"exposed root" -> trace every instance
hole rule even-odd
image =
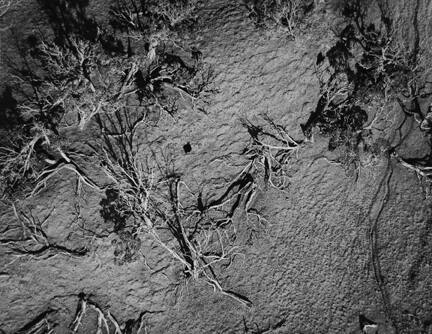
[[[39,221],[39,219],[34,217],[31,213],[26,213],[22,211],[18,212],[14,204],[13,209],[16,217],[21,224],[22,228],[22,237],[18,239],[12,239],[0,240],[0,243],[6,245],[10,249],[10,253],[17,257],[29,256],[41,259],[47,259],[61,254],[74,257],[82,257],[86,255],[88,251],[86,248],[74,249],[70,249],[64,246],[52,243],[49,237],[44,230],[43,226],[54,211],[54,208],[43,221]]]
[[[101,191],[101,188],[90,178],[86,174],[77,164],[72,161],[69,162],[65,161],[60,161],[53,166],[52,166],[42,171],[36,180],[37,182],[30,195],[31,196],[35,196],[46,187],[47,181],[59,173],[64,170],[72,171],[77,176],[78,180],[77,192],[79,193],[81,188],[83,184],[96,191]]]
[[[432,178],[432,166],[423,162],[422,160],[417,161],[413,159],[408,160],[401,157],[396,153],[393,153],[392,156],[403,166],[415,172],[416,174],[428,179]]]
[[[73,333],[77,333],[82,325],[84,317],[86,316],[87,312],[91,310],[97,313],[97,327],[96,334],[148,334],[145,318],[145,313],[155,313],[153,312],[142,312],[137,320],[128,320],[125,324],[120,324],[116,318],[112,315],[110,311],[105,311],[95,302],[91,300],[89,296],[82,293],[79,296],[79,301],[76,313],[69,327]]]
[[[54,324],[49,319],[49,315],[50,315],[55,312],[52,310],[48,310],[42,313],[33,320],[17,331],[15,334],[54,334]]]
[[[247,307],[252,307],[252,302],[247,298],[246,297],[232,291],[225,290],[215,278],[207,277],[207,283],[211,285],[214,289],[216,291],[220,292],[220,293],[233,299]]]

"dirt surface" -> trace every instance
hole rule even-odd
[[[115,251],[121,241],[105,224],[100,213],[103,194],[86,189],[80,198],[74,192],[75,182],[66,171],[28,205],[33,215],[41,220],[47,217],[44,227],[51,240],[70,249],[89,247],[89,253],[83,257],[64,254],[36,256],[17,256],[4,247],[0,248],[0,332],[14,333],[46,310],[55,310],[56,333],[69,333],[80,293],[88,295],[102,308],[109,311],[122,323],[129,319],[137,319],[144,310],[149,333],[359,333],[358,316],[362,313],[380,324],[380,333],[432,333],[432,225],[428,184],[389,156],[381,155],[371,164],[366,163],[370,157],[365,153],[357,178],[334,161],[337,153],[328,151],[328,138],[317,135],[306,141],[299,125],[306,121],[318,102],[319,84],[315,74],[317,54],[328,50],[335,40],[330,28],[341,20],[328,4],[320,4],[308,18],[296,39],[289,39],[284,31],[258,29],[248,20],[246,7],[238,1],[208,0],[200,8],[201,27],[194,43],[201,51],[205,62],[214,66],[216,92],[208,97],[205,112],[184,108],[173,118],[165,115],[152,130],[141,133],[141,140],[160,152],[169,152],[185,183],[197,194],[201,188],[214,195],[249,163],[241,154],[250,138],[240,120],[246,118],[260,124],[264,113],[286,129],[293,138],[305,141],[289,162],[289,186],[282,191],[260,189],[253,205],[269,223],[263,227],[254,220],[238,217],[238,233],[245,245],[230,267],[218,276],[226,288],[246,296],[254,305],[249,309],[215,291],[208,284],[182,280],[180,267],[151,238],[143,239],[138,260],[120,265],[116,262]],[[427,49],[431,44],[432,5],[424,0],[399,0],[390,6],[398,26],[408,27],[401,30],[401,41],[410,48]],[[395,144],[399,139],[397,129],[403,119],[403,112],[393,103],[386,106],[387,117],[379,122],[384,131],[374,130],[372,138]],[[427,139],[411,119],[401,129],[407,137],[399,151],[409,157],[419,157],[427,153]],[[1,223],[19,226],[10,206],[1,207]],[[82,324],[79,333],[96,333],[97,321],[89,316]],[[182,146],[190,142],[192,152],[185,154]],[[375,106],[372,102],[368,114],[373,115]]]

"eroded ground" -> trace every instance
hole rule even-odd
[[[364,314],[380,324],[380,333],[432,333],[432,283],[431,268],[432,248],[430,200],[427,182],[385,153],[373,159],[365,154],[363,162],[354,172],[335,162],[338,152],[328,152],[328,138],[317,135],[308,140],[303,135],[300,125],[305,123],[319,99],[319,83],[316,76],[316,57],[320,51],[325,52],[336,42],[330,27],[339,19],[329,6],[321,4],[307,19],[303,32],[294,40],[287,38],[283,30],[269,31],[256,28],[247,17],[247,10],[239,1],[211,0],[200,7],[201,29],[194,43],[202,52],[204,61],[214,66],[214,92],[208,97],[205,112],[183,108],[174,118],[164,115],[150,132],[141,133],[142,140],[161,152],[169,152],[184,181],[195,194],[204,188],[208,194],[216,194],[246,166],[248,161],[241,153],[251,140],[241,122],[242,118],[264,125],[262,115],[266,114],[302,144],[289,160],[289,185],[281,191],[271,187],[258,190],[253,206],[268,223],[261,224],[245,215],[238,218],[238,236],[243,242],[241,253],[218,278],[225,288],[246,296],[254,304],[250,309],[215,291],[208,284],[192,281],[182,282],[181,269],[151,238],[143,239],[138,258],[120,265],[116,261],[119,239],[105,224],[100,213],[104,192],[97,193],[85,187],[80,197],[75,194],[74,183],[67,171],[50,183],[49,188],[28,203],[33,215],[42,221],[46,216],[45,231],[55,243],[74,250],[89,246],[90,251],[84,256],[56,253],[42,256],[14,255],[6,246],[1,248],[0,295],[0,328],[7,333],[14,333],[46,310],[55,310],[52,317],[57,324],[54,333],[66,333],[75,315],[80,293],[84,293],[121,323],[144,314],[148,333],[358,333],[358,315]],[[419,11],[408,1],[398,1],[395,6],[396,20],[408,27],[404,33],[409,46],[413,36],[419,36],[419,48],[427,48],[432,7],[425,1],[418,1]],[[398,128],[404,120],[404,114],[395,102],[385,105],[385,116],[377,122],[381,130],[373,130],[372,141],[381,139],[390,145],[396,145],[400,139]],[[402,125],[402,133],[407,136],[399,152],[406,157],[420,157],[428,153],[427,137],[411,118]],[[89,313],[78,333],[94,333],[97,328],[96,314]],[[9,205],[2,207],[2,225],[16,220]],[[411,19],[415,16],[420,34],[416,35]],[[186,155],[182,146],[190,142],[191,152]],[[370,120],[376,111],[372,103],[368,112]],[[421,107],[425,113],[428,102],[425,98]]]

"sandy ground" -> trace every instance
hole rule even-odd
[[[393,159],[379,157],[374,165],[360,168],[357,181],[339,165],[329,162],[335,157],[327,151],[327,139],[316,135],[313,142],[305,142],[290,162],[290,185],[283,191],[261,190],[253,204],[269,222],[268,226],[257,230],[241,256],[219,277],[224,286],[248,297],[254,305],[248,309],[214,291],[209,285],[192,282],[179,284],[181,268],[150,240],[144,240],[139,260],[119,266],[114,261],[113,233],[105,232],[99,204],[104,195],[87,191],[80,199],[74,195],[73,183],[67,173],[50,185],[50,189],[29,204],[33,214],[42,220],[54,208],[44,226],[53,240],[70,248],[91,245],[90,256],[75,258],[61,254],[45,259],[15,256],[7,253],[7,248],[0,248],[0,328],[7,333],[13,333],[29,321],[48,309],[58,310],[54,318],[59,324],[54,333],[69,333],[68,327],[74,315],[79,293],[84,292],[121,321],[135,319],[145,310],[149,333],[358,333],[358,315],[362,313],[380,323],[380,334],[395,333],[395,327],[402,333],[432,333],[432,233],[430,202],[427,185]],[[206,113],[185,109],[180,111],[175,120],[165,116],[153,130],[142,134],[143,141],[171,154],[186,183],[195,191],[204,186],[210,193],[241,171],[247,161],[239,155],[249,141],[247,131],[241,125],[240,119],[247,118],[259,124],[263,113],[267,114],[297,139],[304,139],[300,128],[317,104],[319,86],[314,72],[317,52],[328,50],[334,41],[329,27],[336,19],[325,7],[315,11],[296,40],[290,40],[283,31],[265,31],[255,28],[247,18],[246,8],[236,1],[209,0],[201,8],[202,27],[196,42],[206,62],[214,66],[216,93],[209,97]],[[410,134],[401,151],[410,157],[424,154],[426,138],[416,130],[416,124],[408,122],[402,130]],[[402,120],[402,113],[395,105],[389,105],[385,131],[374,133],[374,137],[397,141],[395,130]],[[419,1],[420,47],[429,45],[431,26],[425,18],[432,17],[432,6],[425,1]],[[393,8],[398,21],[403,20],[401,12],[407,13],[406,25],[416,13],[410,1],[400,0]],[[254,223],[240,218],[238,228],[241,236],[247,238]],[[93,333],[96,329],[96,319],[87,318],[79,333]],[[2,207],[2,225],[15,220],[9,207]],[[378,286],[373,264],[378,262],[384,284]],[[191,143],[192,152],[185,155],[182,148],[187,141]],[[371,241],[376,240],[376,254],[371,257]],[[104,235],[97,238],[83,227]],[[78,203],[82,206],[79,215],[75,210]]]

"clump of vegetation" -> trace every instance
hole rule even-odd
[[[146,99],[148,104],[153,104],[173,116],[176,111],[176,101],[179,97],[184,100],[189,100],[194,106],[199,96],[209,90],[208,84],[212,79],[212,73],[211,68],[202,63],[201,52],[194,47],[183,44],[183,35],[192,32],[197,20],[195,13],[197,1],[193,0],[174,1],[170,0],[161,1],[145,0],[126,0],[119,3],[111,8],[111,23],[114,28],[119,31],[119,37],[128,47],[128,54],[146,54],[146,69],[141,68],[136,74],[136,83],[140,100]]]
[[[55,117],[60,115],[55,110],[55,106],[51,109],[44,110],[42,105],[35,105],[31,107],[27,105],[19,105],[14,114],[5,118],[10,120],[1,130],[5,135],[0,143],[0,188],[1,196],[5,198],[34,195],[42,189],[50,178],[62,170],[69,170],[76,174],[80,184],[86,184],[93,188],[97,188],[96,184],[90,179],[76,161],[80,158],[78,153],[71,150],[72,146],[65,133],[61,132]]]
[[[82,170],[76,162],[65,134],[72,129],[82,131],[95,115],[104,112],[112,112],[120,102],[122,96],[130,86],[130,78],[125,77],[120,62],[104,56],[93,41],[84,40],[77,36],[70,36],[64,42],[31,39],[32,48],[22,54],[25,67],[15,67],[13,74],[13,95],[17,102],[13,110],[5,117],[10,120],[4,130],[17,134],[1,144],[2,153],[0,163],[3,167],[1,175],[2,184],[9,192],[14,190],[18,182],[28,181],[33,184],[32,194],[39,191],[46,179],[63,169],[73,170],[86,184],[94,186],[82,172]]]
[[[210,285],[217,291],[249,306],[250,302],[244,297],[224,289],[217,278],[216,267],[228,266],[239,253],[238,247],[232,243],[235,241],[235,230],[232,224],[232,217],[239,203],[238,195],[243,193],[248,184],[242,186],[234,184],[221,197],[207,202],[203,194],[195,195],[182,180],[180,174],[176,172],[172,160],[166,157],[162,161],[155,154],[145,155],[134,138],[136,133],[135,122],[130,122],[124,129],[112,128],[113,122],[101,124],[104,128],[104,170],[112,182],[108,194],[112,194],[111,199],[107,198],[104,213],[108,216],[122,229],[131,231],[131,237],[138,239],[150,237],[183,267],[187,279],[202,280]],[[128,124],[119,122],[115,124]],[[228,211],[223,210],[228,206]],[[127,118],[127,112],[123,119]]]
[[[119,30],[125,36],[129,37],[135,43],[139,42],[147,48],[149,52],[155,52],[155,49],[169,43],[181,42],[182,38],[185,33],[192,32],[197,19],[195,12],[198,0],[164,0],[160,1],[150,0],[124,0],[119,2],[111,8],[111,23],[114,28]]]
[[[286,28],[291,37],[295,37],[297,31],[300,23],[302,22],[307,14],[312,11],[315,5],[315,1],[311,0],[245,0],[245,3],[249,11],[249,16],[255,23],[259,27],[277,27],[275,26]]]
[[[53,23],[54,37],[31,36],[26,43],[20,45],[22,59],[13,68],[10,98],[14,101],[13,107],[3,112],[6,123],[3,130],[7,133],[14,133],[14,136],[4,136],[5,140],[0,143],[0,181],[2,194],[9,196],[23,184],[29,186],[26,194],[34,194],[44,187],[46,180],[60,171],[67,169],[77,174],[80,182],[97,189],[96,184],[89,179],[79,165],[77,154],[70,149],[66,133],[85,131],[87,126],[104,115],[111,115],[122,109],[131,96],[135,96],[144,108],[160,110],[174,116],[179,98],[187,98],[195,102],[200,94],[206,90],[211,75],[208,69],[204,69],[197,50],[192,49],[187,53],[170,37],[165,39],[163,31],[172,29],[182,22],[190,20],[194,2],[153,2],[129,3],[137,12],[129,12],[132,22],[126,21],[126,2],[111,12],[114,19],[121,23],[128,33],[115,37],[107,28],[101,27],[93,20],[86,18],[81,9],[59,1],[52,3],[43,3]],[[139,31],[139,35],[134,35],[133,31]],[[62,21],[59,17],[68,18]]]
[[[290,177],[288,169],[287,171],[288,164],[293,155],[300,149],[301,141],[294,140],[283,126],[274,122],[268,115],[263,115],[264,125],[257,125],[247,120],[242,120],[243,125],[247,130],[250,136],[250,143],[242,153],[249,158],[251,170],[263,180],[264,189],[270,187],[284,191],[290,182]]]
[[[320,96],[316,108],[311,114],[307,122],[302,127],[304,134],[309,138],[315,127],[321,135],[330,137],[329,150],[341,149],[343,153],[342,163],[346,166],[358,163],[359,145],[363,140],[368,118],[364,107],[377,97],[385,102],[393,98],[397,98],[408,91],[413,81],[416,65],[409,55],[402,52],[392,37],[391,21],[383,16],[383,23],[380,30],[373,23],[366,23],[366,8],[362,1],[344,2],[342,12],[349,22],[339,34],[337,42],[324,55],[320,53],[317,58],[318,77],[320,84]]]

